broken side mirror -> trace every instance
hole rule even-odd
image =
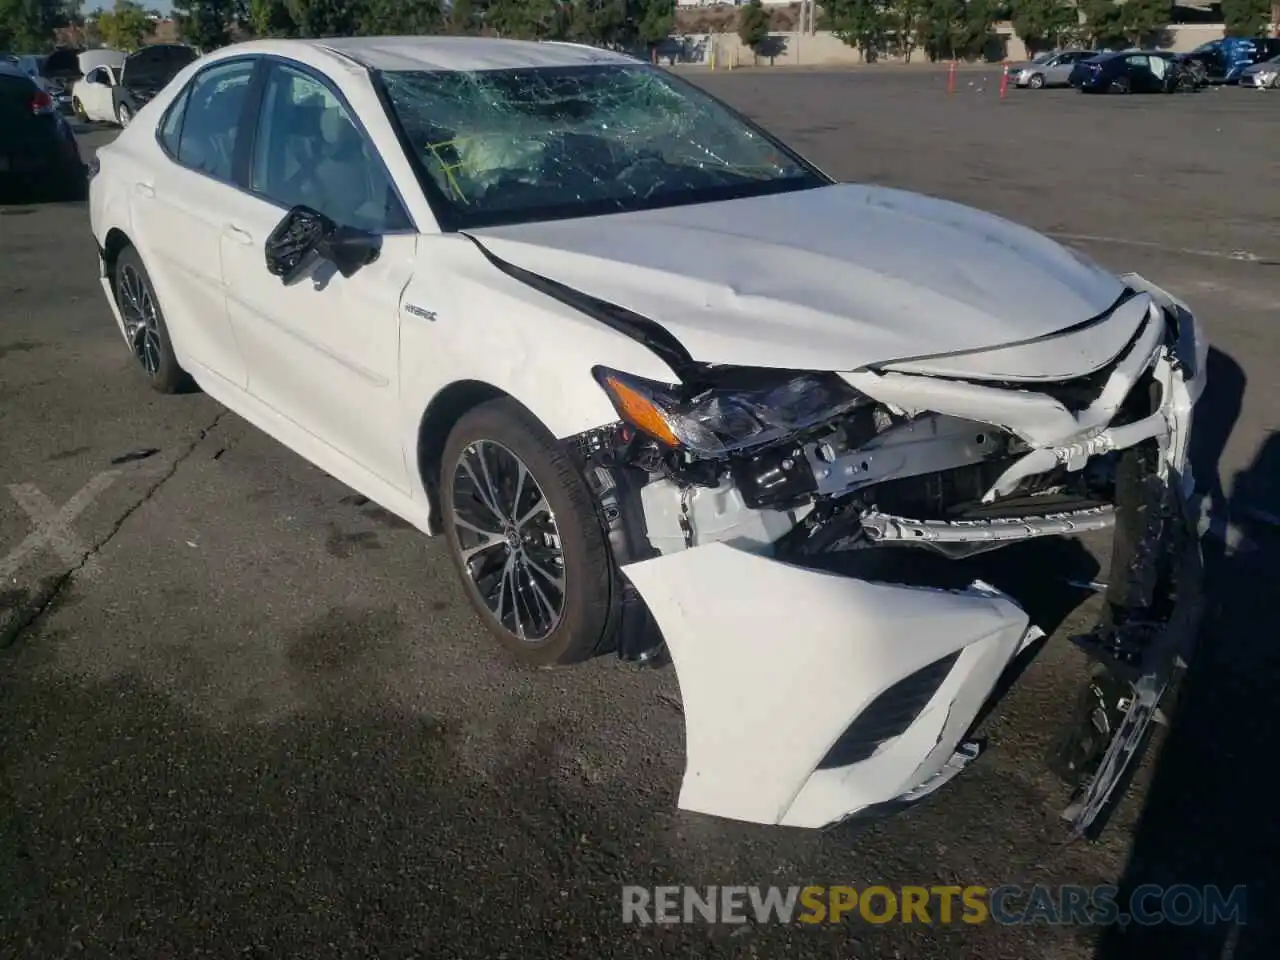
[[[376,260],[379,254],[381,242],[378,236],[359,229],[340,225],[320,212],[306,206],[299,205],[290,209],[265,241],[266,266],[271,274],[280,277],[285,285],[292,284],[320,260],[330,262],[344,277],[349,278],[361,268]]]

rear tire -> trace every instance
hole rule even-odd
[[[521,663],[542,667],[575,663],[591,658],[604,647],[612,603],[614,569],[612,556],[588,486],[575,462],[537,419],[512,398],[498,398],[471,409],[453,428],[444,448],[439,485],[443,525],[453,561],[471,604],[494,637]]]
[[[119,103],[116,108],[116,117],[118,125],[123,128],[128,126],[133,117],[133,112],[127,103]]]
[[[131,349],[152,388],[166,394],[188,392],[195,384],[178,362],[155,290],[148,274],[135,248],[129,246],[118,256],[114,275],[116,300],[126,327],[126,335]]]
[[[74,114],[77,120],[82,123],[88,123],[89,119],[81,103],[77,98],[73,98],[72,105]]]

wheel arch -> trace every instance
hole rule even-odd
[[[420,419],[417,433],[416,456],[419,479],[428,498],[430,532],[435,535],[443,533],[442,512],[439,491],[442,454],[449,435],[456,423],[469,411],[491,400],[512,397],[509,393],[492,384],[479,380],[467,379],[452,382],[437,392],[429,402]]]
[[[116,285],[116,265],[121,254],[127,249],[135,245],[123,230],[117,227],[112,227],[108,231],[103,241],[103,259],[107,277],[114,296]]]

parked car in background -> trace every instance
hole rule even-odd
[[[183,44],[153,44],[142,48],[126,57],[120,69],[117,80],[112,89],[112,118],[123,127],[130,123],[134,115],[162,89],[175,75],[200,56],[193,47]]]
[[[115,92],[120,83],[120,74],[127,55],[120,51],[91,51],[96,55],[91,58],[89,53],[82,55],[82,61],[90,60],[84,64],[85,76],[72,87],[72,110],[80,120],[96,122],[116,122]]]
[[[1098,55],[1098,51],[1084,50],[1071,50],[1040,55],[1029,62],[1012,66],[1008,72],[1015,77],[1015,86],[1035,89],[1049,87],[1066,86],[1072,70],[1077,63],[1090,59]]]
[[[79,199],[83,197],[86,181],[85,170],[74,134],[66,120],[58,113],[52,95],[16,64],[0,61],[0,196],[7,200],[50,199]]]
[[[687,733],[682,808],[748,821],[817,828],[861,811],[909,803],[939,788],[981,752],[970,728],[1044,636],[1015,598],[983,580],[966,561],[1007,544],[1115,528],[1112,574],[1096,627],[1076,640],[1094,660],[1060,755],[1074,797],[1065,815],[1079,834],[1093,836],[1122,794],[1196,628],[1201,567],[1187,451],[1193,408],[1204,387],[1207,346],[1188,307],[1137,274],[1117,275],[1032,229],[954,202],[875,185],[836,182],[781,141],[688,81],[620,53],[570,44],[464,37],[348,37],[257,41],[223,48],[190,65],[93,161],[89,209],[103,293],[143,382],[170,393],[191,383],[425,534],[441,534],[476,616],[516,660],[545,667],[605,654],[675,665]]]
[[[1077,64],[1070,73],[1069,84],[1085,93],[1171,93],[1177,91],[1190,91],[1197,88],[1195,77],[1183,64],[1179,55],[1167,51],[1130,50],[1103,54]]]
[[[1235,84],[1249,67],[1280,56],[1280,38],[1264,38],[1224,37],[1204,44],[1185,55],[1186,59],[1197,61],[1203,65],[1208,83]]]
[[[40,75],[47,81],[49,90],[60,112],[70,112],[72,108],[72,87],[84,75],[80,65],[80,56],[85,52],[77,48],[58,48],[43,58],[40,67]]]
[[[1241,87],[1260,89],[1280,89],[1280,54],[1270,59],[1247,67],[1240,73],[1238,82]]]

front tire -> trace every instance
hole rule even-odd
[[[1045,79],[1043,75],[1035,74],[1028,80],[1028,86],[1032,89],[1040,89],[1044,87],[1045,83]]]
[[[494,637],[521,663],[541,667],[587,661],[601,649],[609,623],[614,574],[611,554],[586,481],[575,463],[536,418],[511,398],[499,398],[473,408],[460,419],[448,437],[441,462],[440,495],[445,536],[468,599]]]
[[[135,248],[129,246],[118,257],[115,269],[115,294],[129,344],[151,387],[161,393],[170,394],[185,392],[192,387],[191,378],[178,363],[158,299],[149,276]]]
[[[84,123],[88,123],[89,119],[87,114],[78,98],[73,98],[72,106],[74,115],[79,122]]]
[[[1125,95],[1131,93],[1131,87],[1128,78],[1120,78],[1112,81],[1109,90],[1111,93]]]
[[[129,105],[125,103],[119,103],[116,108],[116,117],[118,125],[123,128],[128,126],[133,117],[133,112]]]

